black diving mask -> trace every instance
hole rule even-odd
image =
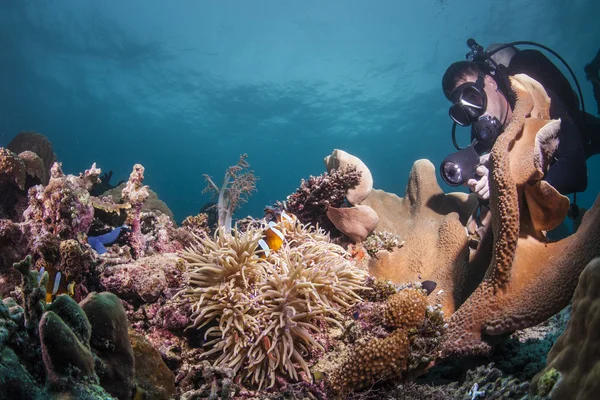
[[[485,113],[487,105],[487,97],[483,89],[484,85],[484,78],[480,75],[475,82],[467,82],[460,85],[454,89],[450,95],[450,99],[455,103],[449,108],[449,114],[453,121],[460,126],[468,126],[476,121]]]

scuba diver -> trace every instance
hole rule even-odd
[[[443,179],[451,186],[466,185],[479,197],[480,203],[485,205],[489,198],[488,160],[490,151],[496,139],[509,123],[516,100],[508,77],[517,74],[525,74],[537,81],[543,86],[551,100],[550,113],[551,119],[561,119],[558,148],[544,179],[563,195],[585,191],[587,187],[587,172],[586,159],[592,155],[600,153],[600,119],[586,113],[580,87],[571,69],[562,58],[551,49],[534,42],[518,42],[490,46],[486,51],[472,38],[466,42],[470,49],[466,61],[455,62],[446,71],[441,82],[445,96],[453,103],[449,110],[449,114],[453,121],[452,138],[455,146],[459,151],[448,156],[442,163],[440,170]],[[550,52],[562,61],[574,78],[579,94],[574,92],[566,77],[544,54],[537,50],[519,50],[515,46],[524,44],[537,46]],[[600,111],[600,51],[595,59],[586,67],[586,76],[594,86],[594,95]],[[471,126],[471,144],[462,149],[456,141],[456,125]],[[571,210],[573,214],[578,213],[575,197]]]

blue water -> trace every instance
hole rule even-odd
[[[171,207],[178,221],[197,212],[211,197],[203,194],[205,172],[219,182],[227,166],[237,163],[240,153],[248,153],[248,160],[259,178],[256,192],[236,215],[261,215],[263,207],[292,193],[302,178],[324,172],[323,158],[337,147],[359,156],[372,169],[376,187],[402,195],[414,160],[427,157],[437,165],[452,149],[447,102],[441,91],[441,78],[449,63],[465,58],[467,38],[472,37],[485,46],[495,42],[536,40],[556,50],[571,64],[582,86],[589,111],[596,111],[591,87],[582,70],[600,47],[599,1],[503,0],[480,2],[449,0],[402,1],[398,0],[245,1],[54,0],[1,0],[0,5],[0,146],[5,145],[21,130],[35,130],[49,137],[66,172],[79,173],[95,162],[105,171],[114,170],[113,182],[127,178],[135,162],[146,167],[146,183]],[[580,205],[590,206],[600,189],[599,156],[589,160],[590,180],[588,191],[578,197]]]

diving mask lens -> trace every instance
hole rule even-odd
[[[449,114],[452,119],[460,126],[467,126],[476,121],[485,113],[487,102],[485,94],[479,87],[479,78],[477,83],[465,83],[456,88],[450,97],[457,99],[454,104],[450,107]]]

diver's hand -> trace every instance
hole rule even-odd
[[[484,200],[488,200],[490,195],[489,186],[489,169],[488,171],[489,153],[480,157],[480,165],[476,168],[475,172],[478,176],[478,178],[472,178],[467,181],[467,185],[473,193],[475,193],[480,199]]]

